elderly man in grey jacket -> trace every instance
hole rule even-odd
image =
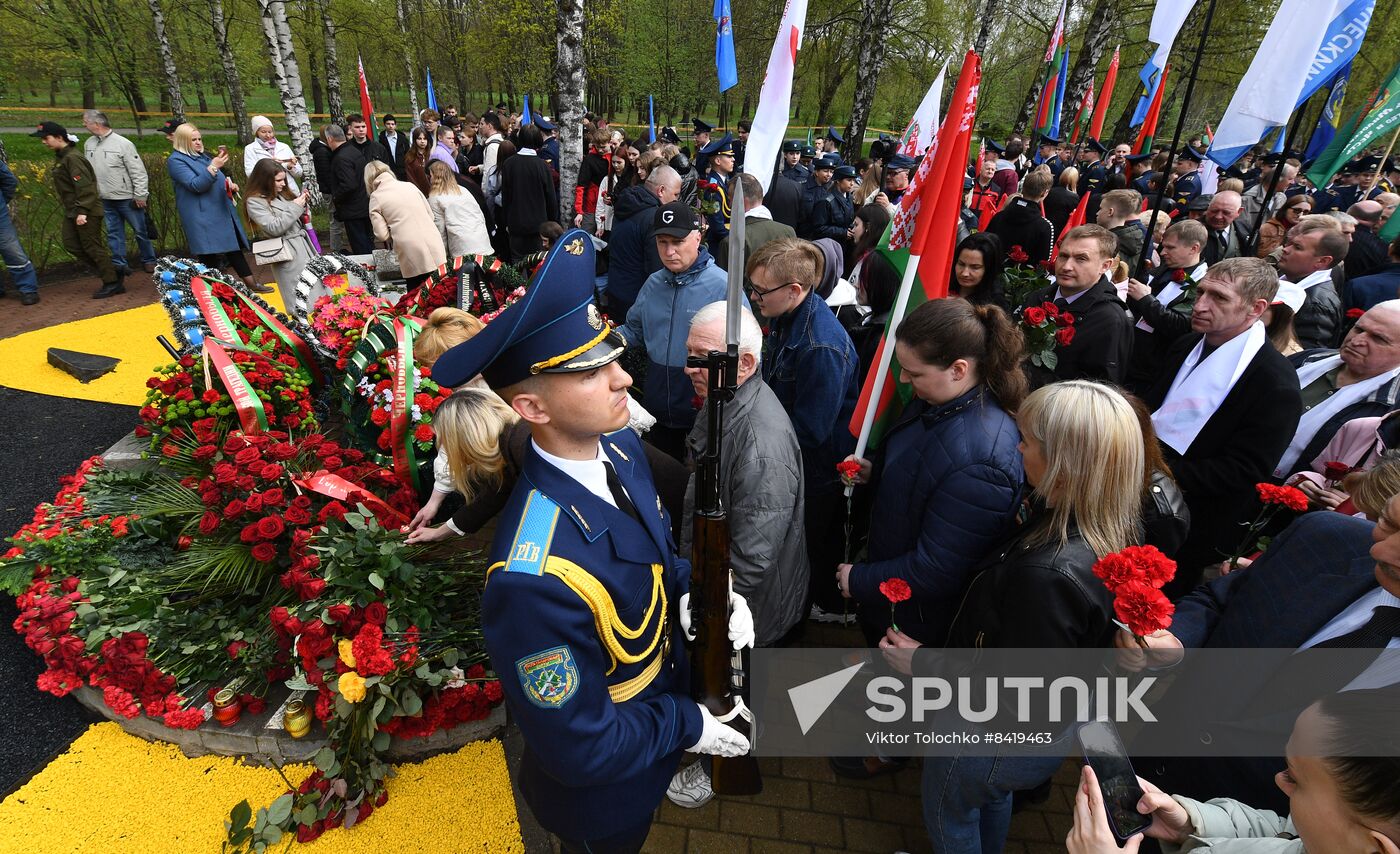
[[[82,117],[84,126],[92,135],[84,142],[84,155],[93,167],[103,208],[108,242],[115,268],[122,271],[129,268],[125,233],[129,224],[136,238],[143,268],[149,273],[154,272],[156,256],[148,231],[146,211],[148,200],[148,173],[133,143],[113,130],[107,116],[99,110],[85,110]]]
[[[753,614],[757,646],[783,645],[803,617],[808,586],[809,566],[805,540],[802,459],[796,435],[786,411],[759,373],[763,333],[748,307],[741,307],[737,389],[733,400],[725,405],[720,467],[721,500],[728,514],[733,589],[745,598]],[[705,305],[693,315],[686,344],[688,355],[701,356],[725,349],[726,302],[720,301]],[[704,761],[698,761],[676,773],[667,795],[677,806],[700,807],[714,796]],[[708,411],[702,409],[685,441],[693,458],[702,455],[708,438]],[[681,555],[690,554],[696,483],[692,474],[685,498],[685,518],[681,526]],[[689,366],[685,370],[701,399],[707,395],[708,370]]]

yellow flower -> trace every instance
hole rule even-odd
[[[352,668],[356,668],[356,661],[353,652],[352,640],[347,639],[341,639],[338,643],[338,652],[340,660],[348,667]]]
[[[364,679],[357,673],[353,671],[342,674],[339,678],[338,687],[341,694],[348,703],[356,703],[363,699],[366,693]]]

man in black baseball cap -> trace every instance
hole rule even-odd
[[[171,118],[162,123],[160,131],[166,136],[167,140],[173,144],[173,136],[176,129],[185,122],[179,118]]]
[[[693,388],[684,372],[688,354],[685,343],[691,317],[703,306],[726,298],[728,278],[702,243],[702,219],[695,209],[680,200],[656,208],[651,231],[663,268],[649,275],[628,312],[626,324],[619,329],[630,348],[641,348],[646,353],[647,369],[642,391],[643,406],[658,420],[648,435],[653,445],[677,459],[684,460],[684,440],[694,422]]]
[[[65,249],[79,261],[92,267],[102,279],[102,287],[92,295],[94,299],[102,299],[126,292],[122,282],[125,273],[119,273],[112,264],[112,254],[105,241],[103,231],[104,212],[92,166],[77,147],[71,143],[66,128],[54,122],[45,120],[29,135],[39,139],[54,152],[55,161],[50,170],[49,177],[64,213],[62,228],[62,242]]]

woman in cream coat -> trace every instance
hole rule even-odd
[[[365,185],[370,197],[369,212],[375,238],[394,249],[409,290],[421,284],[430,273],[447,261],[446,250],[427,200],[413,183],[397,180],[388,166],[378,160],[366,165],[364,172]]]
[[[290,313],[294,307],[296,287],[303,270],[315,255],[307,235],[305,224],[308,195],[307,190],[293,196],[290,176],[285,168],[275,160],[265,159],[256,163],[247,181],[245,189],[244,211],[255,241],[281,238],[291,251],[292,259],[272,265],[272,271],[286,310]],[[319,294],[313,293],[313,303]]]
[[[484,215],[474,196],[457,183],[456,177],[445,163],[434,161],[428,168],[431,190],[428,201],[437,229],[445,244],[448,258],[477,255],[492,255],[494,251]]]

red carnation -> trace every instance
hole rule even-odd
[[[1107,555],[1095,562],[1092,568],[1094,575],[1104,582],[1105,586],[1111,591],[1115,591],[1130,582],[1137,579],[1137,574],[1133,563],[1120,552],[1116,552]]]
[[[371,422],[377,426],[385,426],[388,422],[390,417],[388,409],[376,408],[371,410],[370,417]]]
[[[1021,264],[1029,260],[1029,256],[1021,245],[1017,244],[1012,246],[1008,253],[1008,257],[1014,264]]]
[[[1071,326],[1065,326],[1056,330],[1055,335],[1056,344],[1059,346],[1069,346],[1073,341],[1075,334],[1075,329]]]
[[[879,583],[879,591],[893,604],[909,600],[912,596],[912,590],[910,586],[905,580],[898,578],[892,578]]]
[[[414,438],[420,442],[431,442],[434,438],[434,432],[432,427],[426,424],[422,424],[417,427],[414,432]]]
[[[383,626],[387,618],[388,613],[385,604],[379,599],[368,604],[364,610],[364,617],[367,622],[378,626]]]
[[[276,546],[271,543],[265,542],[255,545],[251,550],[252,557],[257,561],[267,563],[274,562],[277,558],[277,551]]]
[[[1352,320],[1358,319],[1365,313],[1363,309],[1359,308],[1351,308],[1346,311],[1346,318]]]
[[[1260,483],[1255,486],[1261,502],[1268,504],[1279,505],[1296,512],[1305,512],[1308,508],[1308,499],[1305,493],[1295,487],[1289,486],[1281,486],[1265,483]]]
[[[1134,635],[1145,637],[1170,626],[1175,607],[1161,591],[1143,582],[1134,581],[1126,584],[1115,592],[1114,610],[1117,618],[1127,625]]]
[[[221,395],[216,389],[207,389],[202,396],[202,400],[207,403],[215,403],[219,402]]]
[[[836,464],[836,468],[839,474],[848,479],[853,479],[859,475],[861,467],[858,460],[851,459]]]
[[[1040,307],[1033,306],[1025,309],[1024,314],[1024,318],[1027,323],[1033,326],[1038,326],[1047,320],[1047,313]]]

